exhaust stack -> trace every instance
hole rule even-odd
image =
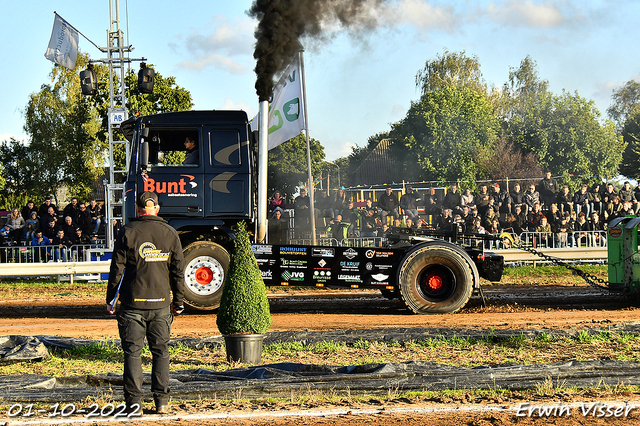
[[[268,118],[269,102],[266,100],[259,103],[259,130],[258,153],[258,187],[257,226],[256,243],[264,243],[267,229],[267,182],[268,175],[267,171],[268,155]]]

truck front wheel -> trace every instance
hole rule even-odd
[[[219,306],[223,287],[230,261],[230,257],[227,251],[219,245],[208,241],[198,241],[189,245],[184,249],[185,271],[185,303],[194,308],[204,310],[210,310],[215,309]]]
[[[463,255],[448,247],[436,245],[419,249],[409,255],[402,264],[399,276],[399,289],[400,297],[409,310],[419,314],[432,314],[452,313],[464,307],[470,298],[473,290],[473,271],[471,265]]]

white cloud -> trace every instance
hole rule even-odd
[[[357,146],[355,143],[349,142],[343,142],[335,149],[330,149],[327,147],[325,147],[326,160],[330,161],[334,161],[335,159],[347,156],[352,153],[352,148]]]
[[[257,113],[256,109],[250,106],[245,102],[236,102],[230,98],[226,98],[223,104],[219,109],[226,110],[244,110],[247,114],[250,121]]]
[[[28,140],[28,136],[24,135],[17,135],[9,133],[0,133],[0,142],[7,141],[11,139],[12,138],[21,142],[26,143]]]
[[[522,26],[532,28],[548,28],[560,26],[567,21],[558,6],[549,2],[534,3],[530,0],[523,1],[515,0],[497,3],[493,2],[486,8],[484,14],[494,21],[502,25],[518,27]]]
[[[380,15],[392,24],[407,24],[412,25],[420,29],[434,28],[450,30],[456,26],[456,15],[452,7],[441,7],[433,6],[426,1],[422,0],[399,0],[396,6],[388,5],[380,9]]]
[[[175,51],[186,50],[189,54],[190,58],[180,62],[179,66],[188,69],[199,71],[209,67],[214,67],[228,72],[232,74],[241,74],[251,71],[248,67],[242,64],[243,60],[251,60],[253,51],[254,39],[246,34],[253,34],[256,22],[247,16],[230,20],[225,15],[216,15],[207,27],[210,31],[202,33],[194,29],[189,35],[179,35],[176,41],[172,42],[171,46]]]

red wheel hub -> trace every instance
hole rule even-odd
[[[435,291],[440,289],[443,285],[443,280],[441,276],[440,275],[432,274],[427,277],[426,283],[429,289]]]
[[[206,285],[210,283],[213,279],[213,273],[210,268],[206,267],[203,266],[198,268],[195,273],[195,279],[198,284],[202,285]]]

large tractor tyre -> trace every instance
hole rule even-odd
[[[427,246],[410,253],[401,266],[399,276],[399,289],[400,297],[408,309],[417,314],[441,314],[455,312],[464,307],[472,295],[474,279],[474,273],[470,261],[464,256],[452,248],[440,246]]]
[[[219,245],[208,241],[200,241],[190,244],[183,250],[185,262],[185,302],[187,305],[200,310],[210,310],[215,309],[219,306],[223,288],[230,261],[229,253],[225,249]]]

